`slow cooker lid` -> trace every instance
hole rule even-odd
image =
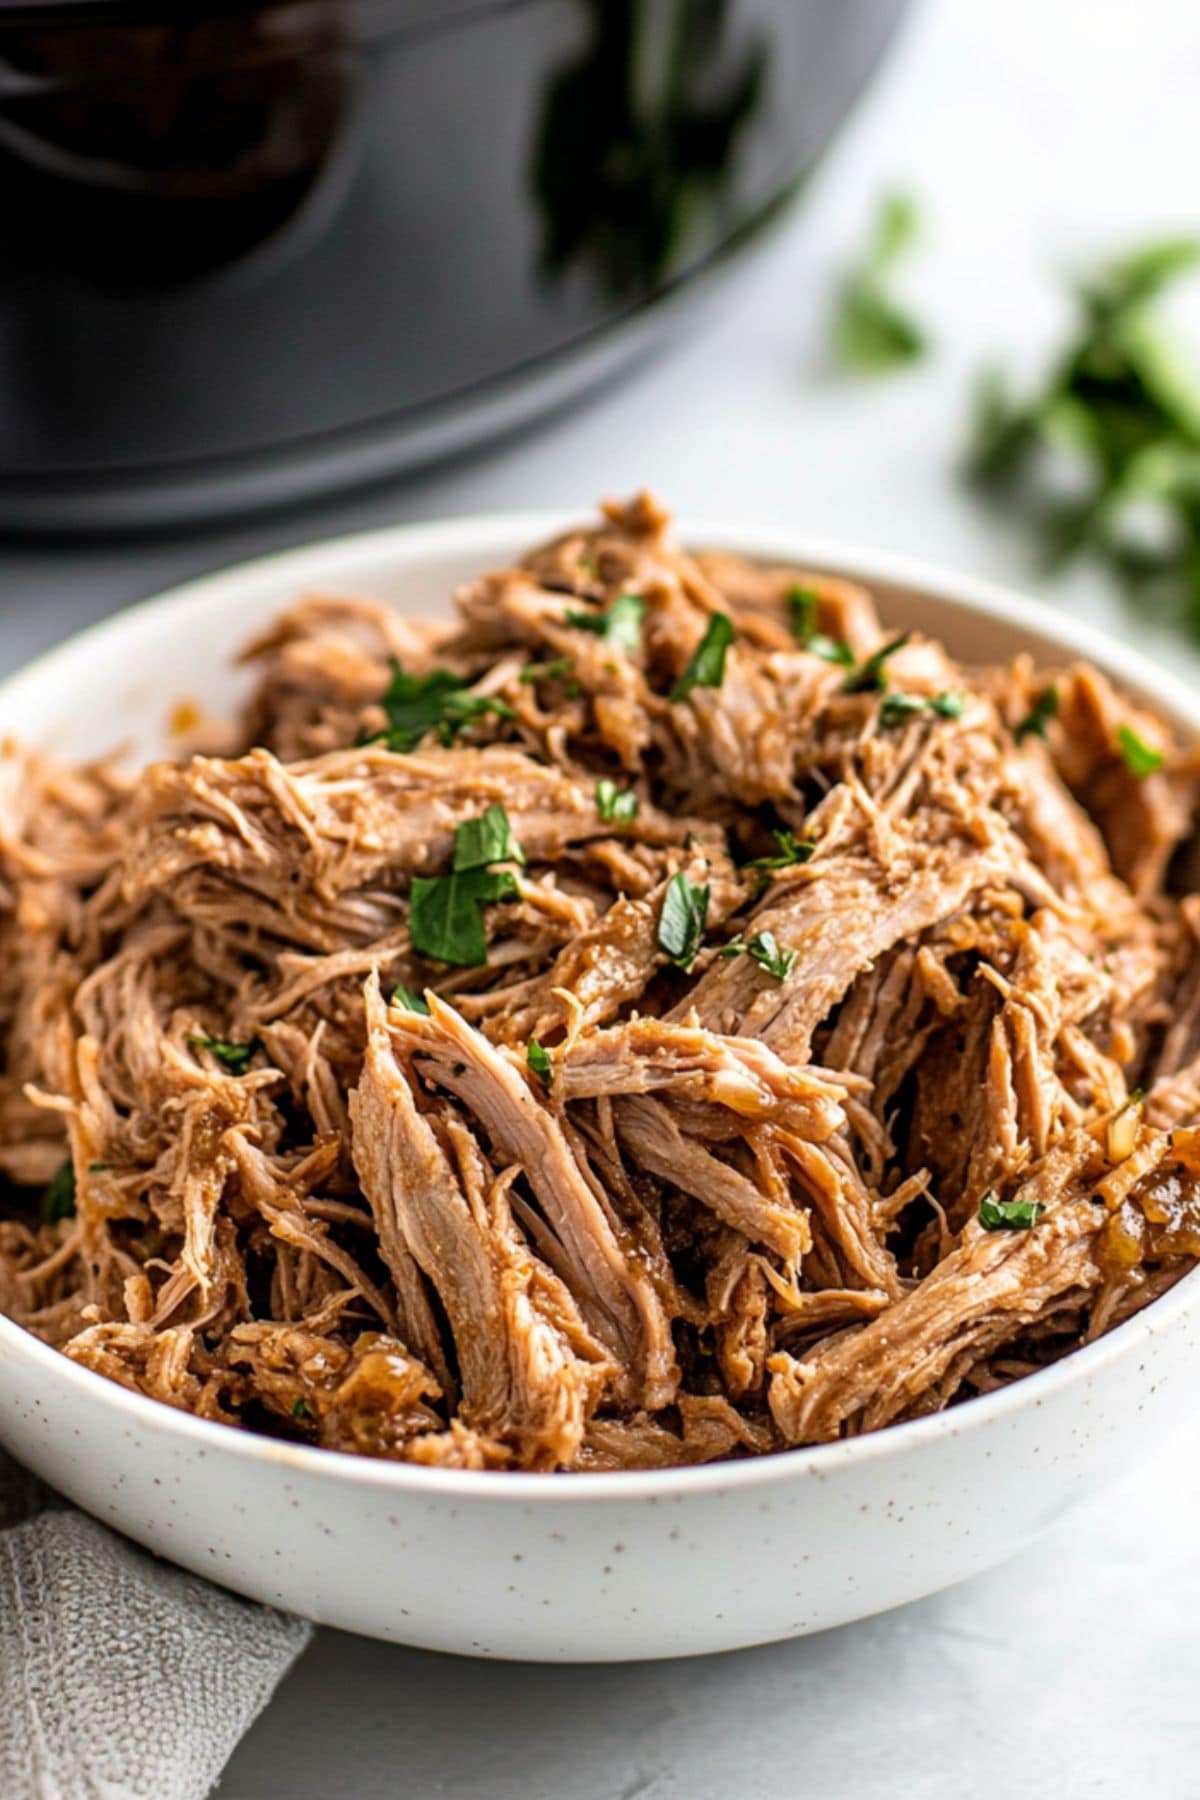
[[[289,8],[318,12],[334,4],[353,37],[391,34],[399,30],[437,27],[518,8],[530,0],[0,0],[0,28],[22,21],[43,25],[102,15],[116,20],[151,20],[161,24],[231,12],[250,12]]]

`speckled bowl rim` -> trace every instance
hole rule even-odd
[[[327,1480],[464,1499],[581,1504],[672,1498],[768,1486],[910,1452],[927,1443],[979,1433],[1016,1411],[1039,1407],[1052,1392],[1086,1383],[1114,1360],[1125,1358],[1200,1302],[1200,1266],[1132,1318],[1041,1371],[944,1411],[853,1438],[733,1461],[664,1469],[552,1474],[441,1469],[369,1458],[271,1438],[193,1415],[137,1393],[71,1360],[0,1314],[0,1344],[60,1382],[147,1432],[166,1432],[199,1449],[242,1457]],[[1174,673],[1101,630],[1009,588],[904,554],[868,549],[802,532],[683,518],[678,525],[679,538],[691,547],[721,548],[770,561],[790,562],[864,582],[910,589],[964,616],[977,615],[1050,642],[1068,658],[1084,657],[1154,702],[1188,732],[1200,734],[1200,698]],[[317,585],[328,592],[370,560],[418,564],[423,556],[496,556],[498,543],[515,548],[578,525],[580,514],[511,512],[466,516],[342,536],[230,566],[114,613],[36,659],[0,684],[0,731],[6,703],[25,686],[50,681],[91,642],[166,613],[202,612],[219,597]]]

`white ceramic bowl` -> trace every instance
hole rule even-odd
[[[1200,1272],[1130,1322],[1056,1366],[984,1399],[864,1438],[730,1465],[645,1473],[545,1476],[432,1471],[295,1447],[195,1419],[132,1394],[75,1365],[0,1318],[0,1443],[82,1507],[163,1555],[246,1594],[336,1626],[433,1649],[521,1659],[607,1660],[708,1653],[817,1630],[907,1602],[1007,1558],[1083,1496],[1140,1460],[1191,1408],[1197,1359]],[[71,756],[99,751],[126,737],[142,758],[168,749],[168,707],[182,696],[225,715],[238,689],[229,660],[251,631],[307,587],[372,593],[413,614],[441,612],[454,585],[564,525],[558,517],[506,516],[387,531],[302,550],[220,574],[119,615],[54,652],[0,688],[0,725]],[[966,658],[997,659],[1025,646],[1049,661],[1084,654],[1159,705],[1190,736],[1200,729],[1200,700],[1174,677],[1088,629],[999,588],[897,559],[779,534],[684,523],[684,538],[860,576],[880,593],[887,622],[926,629]]]

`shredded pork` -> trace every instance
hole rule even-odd
[[[453,626],[414,625],[365,600],[308,596],[248,649],[254,695],[225,749],[132,773],[117,763],[71,768],[10,742],[0,758],[0,1309],[73,1359],[139,1392],[206,1417],[368,1455],[471,1468],[594,1471],[745,1456],[870,1430],[968,1399],[1052,1361],[1158,1297],[1200,1256],[1200,901],[1186,893],[1197,759],[1092,669],[963,668],[934,643],[885,631],[868,593],[838,578],[677,548],[662,509],[643,495],[460,592]]]

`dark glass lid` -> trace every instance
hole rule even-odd
[[[342,16],[354,36],[368,36],[410,29],[426,29],[520,8],[531,0],[0,0],[0,27],[23,21],[44,27],[61,20],[64,24],[85,16],[170,24],[186,18],[233,12],[254,12],[287,6],[312,12],[335,11]]]

